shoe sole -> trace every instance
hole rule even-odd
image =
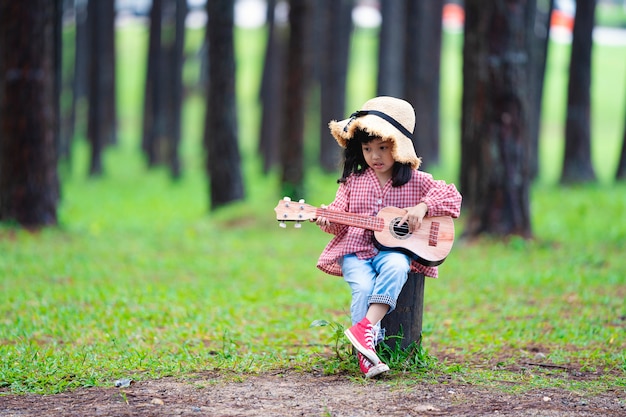
[[[391,369],[387,365],[381,362],[370,369],[365,375],[366,378],[371,378],[388,371]]]
[[[359,343],[358,341],[350,331],[350,329],[346,329],[344,333],[355,348],[375,365],[379,365],[381,362],[377,355],[372,350],[368,349]]]

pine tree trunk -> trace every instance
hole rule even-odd
[[[353,0],[325,0],[321,7],[324,13],[322,20],[323,24],[320,36],[325,46],[321,48],[315,48],[320,66],[320,94],[321,98],[320,125],[320,162],[323,169],[327,172],[336,172],[338,168],[341,154],[335,140],[329,132],[328,124],[331,120],[342,118],[345,112],[346,75],[348,70],[348,63],[350,40],[352,29],[352,18],[351,13],[353,4]]]
[[[209,52],[208,57],[210,63],[206,113],[206,124],[204,138],[207,149],[207,171],[210,181],[210,208],[214,210],[229,203],[244,198],[244,192],[238,141],[237,118],[237,107],[235,89],[234,24],[234,0],[212,0],[207,3],[207,11],[211,17],[207,31]]]
[[[378,64],[377,95],[386,95],[400,98],[404,98],[405,90],[405,53],[406,32],[405,27],[407,23],[406,12],[407,7],[406,4],[407,0],[397,0],[393,1],[385,1],[381,2],[381,14],[382,20],[379,35]]]
[[[56,136],[58,132],[58,117],[57,106],[58,98],[55,94],[55,9],[58,3],[47,0],[35,0],[28,2],[0,2],[0,114],[0,221],[12,221],[28,227],[57,224],[57,207],[60,187],[57,172],[57,161]]]
[[[162,12],[164,0],[153,0],[150,13],[149,35],[146,74],[143,115],[142,148],[146,155],[148,166],[152,167],[157,165],[160,161],[158,151],[158,140],[162,127],[163,120],[161,106],[161,97],[162,91],[161,87],[163,83],[162,78],[161,64],[162,60],[161,36],[162,30]]]
[[[275,109],[284,109],[283,83],[285,78],[285,60],[287,37],[287,28],[285,24],[276,20],[274,14],[276,0],[269,0],[267,4],[268,38],[266,47],[260,97],[262,108],[259,150],[263,159],[263,172],[267,173],[279,163],[280,134],[283,123],[283,112]]]
[[[626,180],[626,117],[623,119],[625,120],[623,133],[622,140],[622,147],[616,173],[616,179],[622,181]]]
[[[287,51],[287,65],[286,78],[284,86],[285,104],[283,111],[285,116],[281,133],[280,151],[281,173],[281,186],[283,195],[300,198],[305,196],[304,185],[304,128],[306,101],[310,77],[309,45],[310,23],[311,0],[291,0],[289,12],[289,27],[290,33]]]
[[[576,14],[574,24],[570,63],[570,68],[568,88],[567,109],[565,136],[565,150],[561,180],[562,183],[577,183],[595,180],[595,174],[591,160],[591,73],[592,67],[591,58],[596,0],[578,0],[576,6]]]
[[[465,41],[463,52],[464,64],[463,71],[462,130],[461,149],[462,155],[461,178],[461,191],[463,195],[466,221],[465,236],[471,237],[481,234],[531,236],[528,161],[529,146],[528,119],[530,98],[528,93],[529,85],[530,34],[534,19],[535,2],[520,0],[498,0],[488,5],[480,0],[466,0]]]
[[[404,98],[414,106],[416,115],[416,123],[413,143],[417,154],[423,158],[423,168],[427,169],[439,163],[439,90],[442,32],[442,22],[443,0],[431,0],[427,1],[408,1],[406,16],[408,20],[406,24],[405,55],[405,91]]]
[[[539,160],[538,155],[542,108],[545,73],[547,61],[548,48],[550,41],[550,29],[551,17],[554,6],[554,0],[546,0],[548,4],[545,5],[545,9],[538,7],[535,18],[535,27],[532,46],[531,65],[532,76],[530,82],[531,101],[532,105],[529,117],[530,146],[529,155],[529,169],[531,180],[533,180],[538,176],[539,170]]]
[[[395,310],[390,313],[383,318],[381,325],[385,330],[387,339],[386,344],[393,349],[399,343],[401,348],[405,349],[414,343],[420,345],[422,340],[425,276],[420,273],[409,273],[408,278],[398,298]]]
[[[116,142],[115,71],[114,20],[114,4],[113,0],[88,1],[88,27],[90,31],[89,70],[89,86],[88,94],[89,102],[87,135],[91,146],[91,154],[89,172],[90,176],[100,176],[103,172],[102,156],[105,146]]]

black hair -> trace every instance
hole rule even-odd
[[[345,183],[349,175],[353,174],[357,175],[361,175],[368,167],[363,155],[362,144],[366,144],[378,137],[374,136],[361,129],[357,129],[354,133],[352,138],[348,140],[344,152],[343,170],[342,175],[337,181],[339,183]],[[410,163],[402,163],[395,161],[392,170],[392,187],[398,187],[404,185],[412,178],[412,168]]]

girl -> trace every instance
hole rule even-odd
[[[408,102],[396,98],[384,96],[371,99],[348,119],[329,122],[330,132],[344,150],[343,171],[335,198],[327,209],[374,216],[385,206],[404,208],[406,212],[400,223],[408,223],[409,233],[419,228],[425,215],[459,217],[462,197],[454,185],[435,180],[430,174],[418,170],[422,160],[416,156],[412,140],[415,123],[414,109]],[[437,268],[423,266],[400,251],[379,250],[374,244],[372,231],[330,222],[326,217],[318,217],[315,222],[326,232],[335,235],[320,256],[316,267],[329,274],[343,277],[352,290],[351,314],[352,326],[344,332],[356,349],[361,371],[369,378],[389,370],[388,366],[379,360],[374,345],[383,338],[379,324],[383,317],[395,308],[397,299],[410,271],[419,272],[431,277],[437,277]]]

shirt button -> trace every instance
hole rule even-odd
[[[378,199],[377,203],[380,204],[382,204],[382,199]]]

